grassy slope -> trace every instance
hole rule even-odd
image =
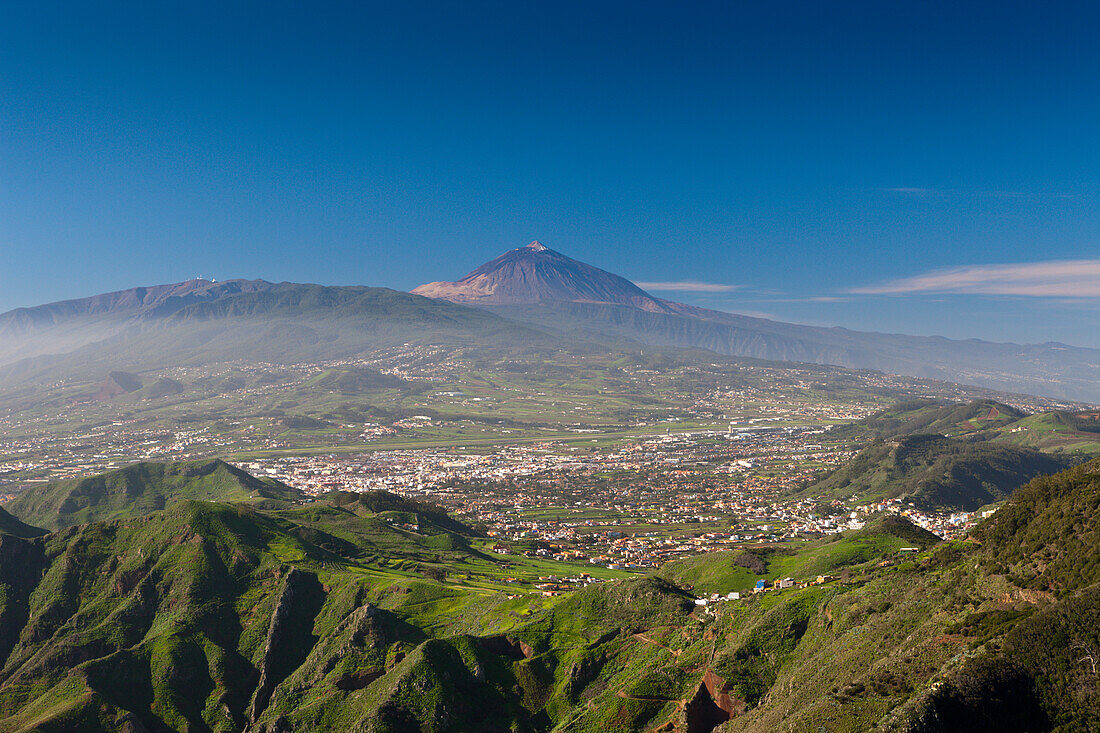
[[[966,403],[945,404],[935,400],[919,399],[900,403],[854,423],[836,429],[833,434],[839,437],[864,439],[871,438],[885,438],[916,434],[936,433],[951,436],[967,435],[1013,423],[1026,416],[1017,409],[994,400],[982,399]]]
[[[120,730],[130,715],[150,729],[240,730],[254,720],[265,729],[619,731],[664,727],[702,731],[732,714],[729,731],[895,731],[998,730],[1082,730],[1100,711],[1092,668],[1079,660],[1100,646],[1100,565],[1094,528],[1100,485],[1098,462],[1026,486],[974,534],[979,541],[943,543],[883,568],[875,560],[902,545],[923,545],[931,538],[889,517],[858,532],[763,558],[766,574],[804,574],[847,569],[844,579],[806,588],[770,592],[705,611],[672,581],[722,582],[730,558],[720,555],[683,563],[657,576],[596,585],[559,599],[483,592],[474,585],[434,582],[360,561],[366,538],[385,529],[376,519],[320,503],[306,527],[293,521],[294,509],[273,513],[238,506],[186,503],[141,518],[77,527],[34,540],[0,537],[0,552],[19,560],[0,563],[2,629],[18,628],[0,671],[0,730]],[[320,534],[328,512],[339,513],[330,533]]]
[[[696,556],[668,563],[658,571],[658,575],[682,586],[693,588],[700,594],[750,591],[759,579],[774,580],[780,578],[813,579],[819,575],[829,575],[845,569],[856,570],[895,556],[903,546],[925,549],[940,541],[938,537],[899,517],[883,516],[877,518],[858,531],[839,534],[799,546],[727,551]]]
[[[299,492],[272,479],[254,477],[222,461],[214,459],[177,463],[138,463],[116,471],[82,479],[63,480],[27,490],[5,506],[8,511],[26,522],[54,530],[89,522],[137,516],[162,509],[178,501],[193,500],[236,502],[288,501],[300,498]]]
[[[1056,411],[1028,416],[1016,422],[988,431],[991,442],[1032,448],[1043,451],[1072,453],[1093,456],[1100,454],[1100,426],[1093,412],[1091,417]]]
[[[924,434],[941,434],[947,436],[1036,449],[1044,452],[1078,454],[1086,457],[1100,454],[1100,419],[1096,413],[1073,413],[1057,411],[1028,415],[1008,405],[989,399],[980,399],[965,403],[946,403],[926,398],[902,402],[851,424],[838,427],[831,432],[831,436],[845,440],[866,440]]]
[[[877,441],[863,450],[850,462],[802,490],[800,495],[844,499],[854,495],[860,503],[905,496],[919,506],[970,510],[1000,500],[1035,476],[1056,472],[1068,466],[1077,459],[1049,455],[1030,449],[953,440],[933,435],[915,435],[886,441]]]

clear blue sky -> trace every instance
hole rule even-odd
[[[11,0],[0,6],[0,309],[204,275],[411,288],[426,280],[455,279],[502,251],[538,239],[556,250],[661,289],[655,294],[717,308],[863,329],[1100,346],[1100,6],[1095,3],[933,2],[517,2],[65,2]]]

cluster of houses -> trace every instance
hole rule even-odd
[[[761,579],[757,580],[751,592],[753,594],[765,593],[769,591],[793,588],[803,588],[815,585],[821,585],[836,580],[836,576],[828,575],[818,575],[815,579],[811,580],[796,581],[794,578],[788,577],[773,580]],[[732,591],[725,594],[713,593],[708,596],[695,599],[695,606],[707,607],[717,603],[739,600],[741,599],[741,593],[737,591]]]

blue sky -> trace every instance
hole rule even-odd
[[[1096,81],[1100,76],[1100,5],[1082,3],[795,2],[765,3],[582,2],[346,3],[311,2],[71,3],[3,2],[0,26],[0,310],[200,275],[412,288],[423,281],[455,279],[501,252],[536,239],[561,252],[655,287],[658,295],[711,307],[804,322],[885,331],[1100,346],[1100,101]]]

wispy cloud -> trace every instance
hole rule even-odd
[[[739,289],[741,285],[712,283],[693,281],[673,281],[669,282],[635,282],[637,286],[646,290],[693,292],[728,292]]]
[[[1100,298],[1100,259],[1050,261],[1027,263],[978,265],[931,271],[923,274],[850,290],[851,293],[892,295],[918,293],[940,293],[1078,298]]]
[[[892,188],[887,188],[882,190],[892,193],[896,193],[916,195],[928,195],[936,192],[932,189],[913,187],[896,187]]]
[[[985,190],[943,189],[920,187],[889,187],[876,190],[881,192],[921,198],[928,198],[932,197],[950,199],[964,198],[981,199],[1017,199],[1022,198],[1036,200],[1055,198],[1061,199],[1072,198],[1077,198],[1080,194],[1052,191],[1034,191],[1030,192],[1006,190]]]
[[[784,319],[772,313],[768,312],[752,310],[737,309],[735,314],[756,318],[775,321],[780,321]]]
[[[820,303],[847,302],[852,300],[852,297],[840,296],[808,296],[806,297],[792,297],[784,298],[772,297],[755,301],[746,301],[749,302],[780,303]]]

